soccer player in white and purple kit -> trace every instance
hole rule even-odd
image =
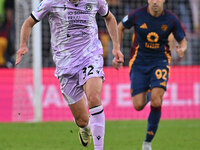
[[[33,26],[47,15],[49,21],[51,33],[51,43],[53,58],[56,65],[55,76],[59,79],[60,83],[61,91],[70,108],[75,120],[76,124],[80,127],[79,132],[79,138],[83,146],[89,146],[91,139],[91,132],[93,137],[94,145],[94,150],[103,150],[104,143],[105,121],[105,117],[100,98],[103,80],[104,80],[103,65],[103,59],[101,55],[103,52],[102,44],[98,38],[98,29],[95,17],[97,12],[104,17],[105,22],[109,33],[113,43],[114,66],[117,70],[119,66],[115,65],[117,61],[119,64],[123,63],[123,55],[120,50],[120,45],[118,41],[118,35],[116,19],[109,10],[106,0],[43,0],[40,4],[31,14],[24,23],[21,29],[20,44],[19,50],[17,51],[16,64],[20,63],[22,55],[26,54],[28,51],[27,43]],[[84,97],[84,92],[87,98],[90,115],[90,120]]]

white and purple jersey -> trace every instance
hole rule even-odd
[[[74,4],[68,0],[43,0],[37,8],[33,11],[31,15],[36,21],[40,21],[43,17],[47,16],[49,21],[51,33],[51,44],[53,56],[53,59],[56,65],[56,69],[55,74],[57,77],[70,72],[71,74],[75,73],[80,70],[79,66],[87,61],[87,59],[95,55],[99,55],[103,53],[102,45],[98,37],[98,29],[95,16],[98,12],[101,16],[105,16],[109,13],[108,6],[106,0],[79,0],[78,4]]]

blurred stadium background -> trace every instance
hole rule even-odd
[[[0,68],[0,122],[33,122],[62,121],[72,121],[73,117],[59,90],[59,84],[57,80],[54,76],[54,64],[52,60],[50,41],[49,25],[46,18],[34,29],[29,42],[30,50],[26,57],[23,57],[23,61],[19,66],[8,68]],[[200,0],[167,0],[165,6],[179,17],[186,32],[188,41],[188,48],[185,57],[180,60],[173,49],[172,52],[171,76],[169,82],[167,91],[164,97],[162,117],[162,120],[186,120],[186,122],[192,119],[196,120],[194,127],[197,127],[194,133],[200,133],[200,46]],[[99,26],[99,37],[103,43],[104,51],[104,56],[105,65],[104,69],[106,77],[102,93],[102,100],[107,120],[115,120],[119,121],[126,120],[145,120],[148,115],[149,109],[148,105],[142,112],[136,112],[133,108],[129,92],[129,71],[127,66],[129,61],[131,41],[133,30],[126,31],[122,46],[122,50],[125,57],[124,67],[119,71],[114,70],[111,65],[112,59],[112,45],[106,29],[103,18],[97,15],[97,22]],[[15,33],[13,34],[15,43],[15,52],[19,46],[19,36],[21,26],[26,18],[30,15],[32,8],[36,8],[38,0],[15,0],[15,10],[14,15],[15,21],[14,25]],[[146,5],[146,0],[108,0],[111,12],[115,15],[118,23],[131,10]],[[192,150],[200,150],[198,148]],[[39,51],[41,47],[42,51]]]

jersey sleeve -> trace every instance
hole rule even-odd
[[[31,15],[32,17],[35,21],[39,21],[43,18],[49,13],[51,9],[51,5],[52,1],[50,0],[43,0],[36,9],[32,11]]]
[[[107,16],[109,12],[108,3],[107,4],[106,0],[99,0],[98,3],[98,12],[101,16],[106,17]]]
[[[185,32],[182,26],[181,25],[180,20],[179,22],[178,18],[175,18],[174,24],[173,31],[172,31],[175,38],[179,43],[182,39],[183,41],[183,39],[185,36]]]
[[[126,16],[122,19],[122,24],[123,24],[125,28],[130,29],[133,25],[134,27],[135,14],[133,10],[132,12],[131,12]]]

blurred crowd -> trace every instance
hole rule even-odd
[[[14,38],[15,40],[14,21],[14,0],[0,0],[0,67],[7,67],[9,68],[14,66],[14,57],[15,51],[14,44],[15,46]]]
[[[165,3],[166,8],[175,13],[180,19],[185,29],[188,39],[188,50],[185,58],[181,60],[177,58],[176,53],[172,50],[172,65],[200,65],[200,10],[199,12],[200,6],[200,0],[166,0],[166,5]],[[0,0],[0,67],[5,67],[9,68],[14,67],[15,55],[16,50],[15,43],[15,39],[20,37],[15,37],[15,30],[14,15],[15,9],[14,0]],[[116,17],[118,24],[124,16],[133,9],[143,6],[147,4],[147,0],[107,0],[111,11]],[[97,20],[99,27],[99,37],[102,42],[104,49],[104,53],[103,57],[104,57],[105,66],[110,66],[112,61],[112,56],[111,52],[112,46],[110,39],[106,30],[104,21],[101,17],[97,15]],[[42,32],[42,37],[43,41],[42,47],[43,51],[42,53],[43,63],[43,67],[50,67],[54,66],[51,56],[50,39],[49,28],[47,20],[44,19],[42,23]],[[124,39],[127,42],[123,42],[122,47],[122,51],[124,52],[125,60],[124,65],[128,65],[129,57],[130,56],[129,52],[131,44],[132,32],[129,32]],[[171,45],[176,45],[176,43],[173,39],[169,42],[174,43]]]

